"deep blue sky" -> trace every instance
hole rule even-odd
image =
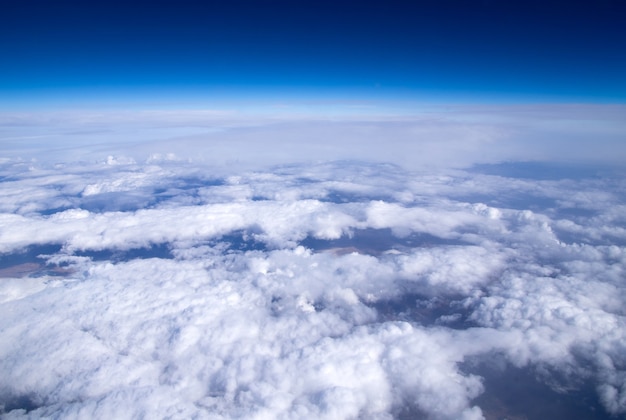
[[[72,100],[76,103],[103,100],[112,102],[196,100],[253,96],[336,97],[340,98],[397,97],[420,100],[476,101],[626,102],[626,1],[599,0],[582,2],[469,0],[395,1],[238,1],[112,1],[90,2],[4,0],[0,20],[0,105],[3,109]]]

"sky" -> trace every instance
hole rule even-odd
[[[625,3],[617,0],[579,1],[220,1],[81,2],[24,0],[3,2],[0,17],[0,419],[72,418],[81,419],[419,419],[430,420],[557,419],[614,419],[626,415],[626,106]]]
[[[4,60],[0,73],[0,105],[6,110],[14,107],[147,106],[201,106],[222,101],[330,99],[357,100],[406,100],[428,102],[564,102],[623,103],[626,94],[623,20],[626,16],[624,2],[608,0],[594,2],[486,1],[366,1],[362,2],[300,1],[253,1],[203,2],[187,1],[113,2],[31,1],[5,3],[0,23],[0,51]]]

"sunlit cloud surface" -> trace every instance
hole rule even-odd
[[[393,164],[347,162],[283,165],[264,170],[213,172],[209,166],[155,156],[142,163],[111,156],[102,162],[47,165],[10,159],[3,162],[0,225],[0,332],[1,409],[5,418],[37,417],[312,418],[476,418],[530,414],[523,401],[563,417],[618,416],[626,412],[624,248],[626,244],[623,178],[597,173],[564,173],[549,165],[492,165],[470,170],[410,171]],[[502,384],[520,380],[525,389],[540,389],[544,398],[521,392],[512,403]],[[528,178],[505,174],[526,169]],[[555,407],[556,396],[566,402]]]

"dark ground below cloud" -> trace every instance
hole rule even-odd
[[[505,363],[499,364],[496,356],[489,359],[480,361],[474,360],[465,362],[462,367],[466,372],[481,375],[484,379],[485,392],[475,399],[474,403],[482,407],[486,420],[533,420],[556,419],[581,420],[608,420],[617,418],[608,414],[600,404],[593,384],[589,382],[579,383],[574,389],[570,389],[566,392],[557,392],[538,378],[536,370],[531,367],[523,368],[518,368]]]
[[[493,164],[478,164],[473,166],[469,171],[491,175],[496,175],[511,178],[537,180],[552,180],[571,179],[575,180],[613,176],[617,173],[624,171],[625,167],[586,164],[581,164],[533,161],[528,161],[524,162],[508,162]]]

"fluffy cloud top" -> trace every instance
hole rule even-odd
[[[211,172],[211,167],[170,159],[153,159],[145,163],[113,158],[97,164],[78,163],[50,166],[10,159],[3,162],[0,195],[0,406],[3,418],[69,417],[74,418],[389,418],[476,419],[494,415],[494,407],[480,405],[481,397],[497,394],[492,376],[485,375],[485,360],[501,361],[503,381],[509,369],[524,369],[538,382],[567,397],[590,382],[606,416],[626,414],[626,322],[624,180],[618,177],[532,180],[465,171],[410,172],[393,165],[348,162],[284,166],[262,171]],[[520,415],[514,408],[504,407],[507,416]]]

